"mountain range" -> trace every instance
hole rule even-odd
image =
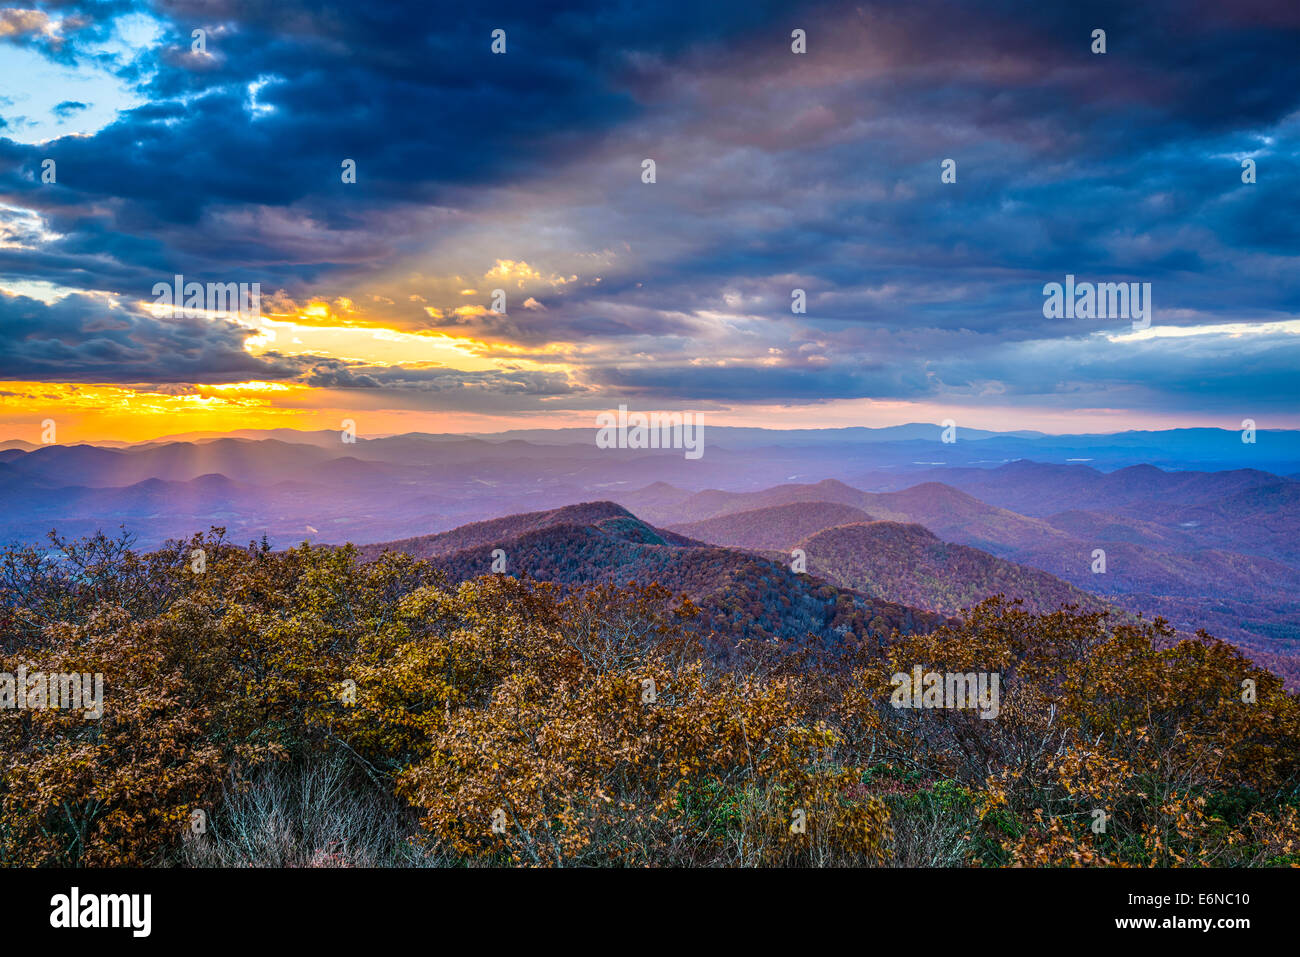
[[[702,611],[695,625],[705,632],[734,640],[835,642],[849,635],[880,642],[896,631],[906,634],[935,628],[947,617],[796,573],[780,561],[706,543],[651,526],[612,502],[593,502],[471,524],[447,532],[360,547],[360,558],[373,561],[389,550],[427,560],[455,583],[496,571],[563,585],[658,584],[692,600]]]
[[[1259,432],[1254,446],[1230,430],[1192,429],[1091,436],[958,432],[956,443],[943,443],[935,426],[912,425],[886,429],[803,430],[709,429],[703,459],[687,461],[679,450],[597,449],[592,430],[534,430],[490,436],[407,434],[346,440],[338,432],[275,431],[184,435],[135,444],[39,445],[12,440],[0,447],[0,540],[37,541],[52,529],[72,537],[124,526],[147,548],[219,524],[236,540],[267,538],[275,548],[303,542],[395,545],[437,562],[458,578],[488,571],[487,545],[506,549],[512,569],[568,584],[599,578],[653,579],[708,604],[718,622],[728,588],[744,608],[730,613],[756,634],[776,634],[798,625],[824,637],[844,623],[841,598],[867,619],[917,624],[916,614],[951,616],[988,594],[1004,592],[1040,609],[1062,603],[1164,617],[1185,635],[1202,628],[1236,644],[1288,677],[1300,670],[1300,439],[1292,432]],[[784,620],[774,612],[785,589],[797,608]],[[806,576],[790,570],[795,548],[805,552]]]

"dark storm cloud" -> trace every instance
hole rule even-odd
[[[662,334],[694,311],[717,308],[725,289],[747,293],[745,312],[788,317],[790,288],[809,292],[808,326],[825,331],[843,323],[935,329],[927,355],[943,355],[955,330],[974,330],[1010,342],[1080,333],[1042,315],[1042,285],[1071,273],[1099,280],[1153,282],[1161,317],[1193,322],[1259,318],[1300,305],[1300,272],[1273,257],[1293,257],[1300,246],[1300,192],[1285,187],[1297,177],[1296,66],[1283,50],[1300,40],[1295,17],[1282,8],[1249,7],[1233,12],[1206,10],[1194,21],[1172,6],[1137,19],[1126,6],[1072,13],[981,5],[952,13],[942,29],[924,21],[935,12],[870,6],[860,23],[852,11],[820,20],[819,42],[842,45],[848,79],[801,99],[788,92],[798,81],[765,90],[760,71],[774,62],[742,44],[717,67],[724,81],[701,80],[667,129],[660,184],[640,197],[621,196],[600,211],[606,237],[627,236],[654,250],[665,240],[686,248],[648,271],[629,271],[602,284],[568,287],[546,298],[547,314],[514,324],[514,341]],[[852,74],[854,44],[870,45],[873,32],[887,35],[886,62],[877,73]],[[1249,187],[1240,178],[1242,155],[1255,155],[1270,179]],[[1108,25],[1110,53],[1094,58],[1086,47],[1094,24]],[[959,158],[958,185],[938,183],[939,159]],[[796,115],[812,101],[829,121],[806,124]],[[639,326],[622,322],[623,315],[656,311],[664,318]]]
[[[65,237],[44,251],[55,258],[48,275],[42,260],[0,263],[0,267],[57,282],[73,280],[57,261],[59,254],[96,257],[75,286],[115,289],[131,282],[142,253],[163,272],[229,270],[257,262],[264,285],[298,287],[335,268],[363,268],[393,253],[395,205],[438,202],[445,188],[528,177],[557,165],[581,138],[601,136],[637,115],[640,108],[617,80],[629,51],[663,55],[762,20],[769,5],[739,2],[716,5],[708,18],[685,18],[652,4],[597,5],[556,15],[533,3],[496,4],[488,14],[421,3],[349,4],[210,2],[139,6],[166,20],[167,31],[136,72],[157,68],[141,90],[151,100],[95,135],[35,147],[0,141],[0,191],[48,218],[51,231]],[[130,11],[126,4],[51,4],[48,15],[79,18],[60,47],[62,57],[103,36],[112,16]],[[267,230],[215,217],[215,210],[253,205],[293,210],[283,229]],[[296,250],[289,238],[291,222],[311,217],[333,240],[322,250]],[[342,159],[355,159],[364,189],[348,189],[339,180]],[[55,159],[60,171],[58,187],[40,189],[40,162]],[[492,28],[508,30],[509,55],[488,53]],[[207,53],[191,52],[191,30],[205,28]]]
[[[357,159],[370,202],[435,199],[440,186],[522,175],[556,162],[552,152],[568,133],[598,134],[633,116],[638,106],[615,83],[624,50],[668,51],[762,16],[763,3],[720,4],[704,24],[643,3],[553,15],[536,3],[496,4],[490,14],[420,3],[349,4],[206,2],[166,3],[153,11],[169,20],[161,44],[146,60],[159,70],[141,89],[153,101],[87,141],[62,141],[52,150],[10,147],[7,158],[25,167],[46,155],[82,168],[76,182],[79,193],[126,198],[169,222],[194,223],[207,204],[257,202],[284,205],[316,193],[347,209],[338,174],[341,158]],[[507,28],[511,55],[492,57],[487,50],[493,27]],[[191,52],[191,28],[207,29],[206,53]],[[256,101],[265,111],[251,110],[249,84],[263,82]],[[100,5],[87,5],[84,15],[98,14]]]
[[[119,382],[228,382],[251,378],[277,379],[295,376],[300,370],[299,363],[274,357],[255,358],[243,350],[243,342],[251,333],[234,322],[218,319],[154,318],[97,296],[73,294],[49,305],[37,299],[0,294],[0,379],[24,379],[98,383]]]

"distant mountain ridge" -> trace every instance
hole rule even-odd
[[[762,510],[754,511],[755,502],[801,502],[816,510],[828,495],[885,519],[920,524],[946,542],[973,547],[1032,571],[1036,570],[1133,613],[1164,616],[1185,635],[1202,628],[1241,647],[1300,685],[1300,512],[1294,507],[1300,485],[1268,474],[1243,471],[1218,479],[1211,473],[1172,474],[1138,468],[1118,477],[1121,488],[1146,488],[1151,495],[1227,495],[1206,503],[1130,499],[1134,504],[1113,513],[1074,510],[1041,517],[1028,516],[987,503],[943,483],[927,482],[894,492],[863,492],[835,481],[779,486],[757,492],[683,492],[658,485],[620,497],[635,510],[643,497],[650,512],[671,528],[709,540],[738,544],[744,540],[729,528],[738,523],[760,526]],[[1107,476],[1082,467],[1017,463],[1013,469],[993,470],[1026,485],[1037,471],[1044,485],[1089,472],[1093,481]],[[952,608],[896,580],[897,598],[925,607]],[[858,569],[859,578],[843,578],[828,566],[818,570],[832,580],[862,588],[866,569]],[[687,518],[706,511],[710,518],[674,524],[669,517],[675,508]],[[1097,555],[1105,555],[1104,570],[1098,572]]]
[[[788,550],[809,535],[831,526],[873,521],[871,515],[854,506],[830,502],[816,501],[784,504],[728,513],[717,517],[679,525],[670,526],[671,530],[698,540],[731,547],[754,549]]]
[[[720,545],[761,550],[775,560],[788,560],[794,548],[804,551],[808,571],[844,587],[953,616],[994,594],[1022,600],[1034,612],[1052,611],[1067,603],[1088,611],[1105,610],[1108,603],[1044,571],[1005,560],[977,548],[945,542],[921,524],[876,521],[856,507],[810,501],[735,512],[710,519],[671,527],[674,531]]]
[[[636,512],[659,524],[681,524],[701,521],[740,512],[798,503],[819,503],[851,507],[865,511],[875,506],[871,514],[881,518],[900,520],[905,517],[889,510],[876,495],[864,492],[835,479],[826,479],[816,483],[788,483],[757,491],[731,491],[711,489],[693,493],[678,489],[675,497],[662,482],[638,491],[619,494],[616,500]]]

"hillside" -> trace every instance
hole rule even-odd
[[[955,616],[993,595],[1002,594],[1011,600],[1022,599],[1028,611],[1041,614],[1072,604],[1084,611],[1103,611],[1107,606],[1103,601],[1043,571],[1001,559],[975,548],[945,542],[920,525],[889,522],[868,522],[828,528],[811,535],[796,545],[807,553],[808,570],[840,585],[872,595],[889,595],[897,601]]]
[[[828,502],[801,502],[742,511],[696,522],[671,526],[672,530],[697,540],[730,547],[757,549],[789,550],[802,539],[823,529],[839,525],[872,521],[872,516],[854,506]]]
[[[903,516],[890,512],[887,506],[877,503],[877,498],[832,478],[815,483],[803,484],[784,484],[758,491],[741,492],[709,489],[682,497],[673,495],[661,482],[635,492],[620,493],[616,497],[619,502],[649,520],[661,525],[686,524],[730,514],[798,503],[815,503],[845,505],[860,509],[883,519],[900,520]]]
[[[1300,523],[1300,485],[1253,469],[1223,473],[1172,473],[1139,465],[1109,476],[1087,466],[1016,462],[1002,468],[933,470],[962,488],[934,480],[894,491],[862,492],[834,480],[810,485],[783,485],[759,492],[731,493],[716,490],[677,497],[678,509],[715,512],[709,518],[670,526],[704,540],[772,551],[767,557],[786,561],[791,544],[758,529],[764,513],[749,507],[756,502],[781,501],[815,503],[844,502],[881,519],[922,525],[943,541],[974,548],[1031,572],[1042,572],[1061,585],[1083,590],[1129,613],[1166,617],[1181,635],[1190,635],[1202,628],[1241,647],[1295,684],[1300,682],[1300,541],[1293,532]],[[953,595],[978,595],[980,588],[931,587],[897,578],[889,597],[924,607],[950,609]],[[970,487],[1001,500],[1025,501],[1028,508],[1045,509],[1075,500],[1108,504],[1109,510],[1073,508],[1037,518],[974,498]],[[847,587],[863,587],[863,581],[846,578],[843,571],[811,562],[809,569]],[[673,495],[661,487],[656,494],[664,513],[673,513]],[[1106,572],[1093,573],[1094,551],[1106,552]],[[868,556],[844,556],[845,568],[873,560]],[[1027,595],[1044,582],[1018,581]],[[1006,578],[994,574],[985,583]]]
[[[367,545],[358,546],[362,559],[373,559],[384,551],[399,551],[418,558],[438,558],[485,547],[490,550],[525,534],[559,526],[600,526],[612,520],[623,520],[622,534],[632,534],[627,520],[637,523],[642,531],[656,544],[688,545],[697,543],[676,534],[651,529],[622,507],[611,501],[585,503],[541,511],[508,516],[467,524],[444,532]],[[478,574],[489,570],[485,566]]]
[[[928,482],[901,491],[871,495],[871,501],[876,507],[872,514],[891,513],[904,516],[903,521],[921,524],[945,540],[957,542],[1002,555],[1026,549],[1064,550],[1072,543],[1070,537],[1041,519],[1029,517],[985,502],[965,492],[942,483]]]
[[[707,545],[673,532],[657,529],[612,502],[596,502],[472,524],[444,533],[361,547],[360,558],[369,561],[390,550],[426,559],[452,581],[467,581],[492,571],[494,549],[505,552],[505,574],[570,586],[600,584],[658,584],[697,603],[702,613],[695,627],[731,642],[743,639],[836,642],[849,634],[881,641],[897,631],[907,634],[930,630],[944,622],[942,616],[879,598],[870,598],[811,577],[793,573],[785,563],[726,548]]]
[[[903,495],[913,489],[938,483],[960,490],[983,503],[1087,537],[1097,537],[1091,529],[1107,528],[1106,538],[1190,552],[1218,548],[1294,563],[1300,560],[1300,541],[1294,533],[1300,522],[1300,483],[1261,470],[1243,468],[1220,472],[1168,471],[1148,465],[1133,465],[1106,474],[1088,466],[1019,461],[991,469],[965,468],[935,469],[909,476],[870,474],[858,477],[864,488],[879,488],[887,495]],[[940,531],[950,540],[958,536]]]
[[[1042,519],[1028,517],[987,503],[967,493],[940,482],[926,482],[901,491],[881,493],[864,492],[832,479],[813,484],[787,484],[756,492],[703,491],[675,501],[660,488],[645,496],[647,508],[638,508],[642,492],[621,496],[621,502],[653,522],[680,530],[695,529],[704,540],[722,542],[725,535],[729,544],[740,544],[735,535],[753,539],[740,528],[761,519],[753,513],[798,503],[807,507],[846,506],[883,521],[923,524],[942,538],[1001,554],[1022,549],[1068,548],[1073,539]],[[770,513],[775,517],[797,514],[793,509],[787,513]],[[774,547],[787,547],[794,542],[773,543]],[[862,521],[859,514],[847,521]],[[736,519],[743,513],[753,518]]]

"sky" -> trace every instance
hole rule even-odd
[[[1182,426],[1300,428],[1300,4],[1257,0],[1050,4],[937,0],[876,3],[431,3],[193,0],[0,6],[0,437],[36,441],[50,418],[64,439],[132,441],[191,431],[276,427],[448,432],[591,425],[603,409],[698,411],[715,424],[802,428],[950,420],[971,428],[1104,432]],[[1044,286],[1064,279],[1150,284],[1151,319],[1046,317]],[[166,313],[153,288],[177,275],[202,283],[258,283],[261,308],[243,315]],[[805,290],[806,312],[792,312],[792,290]]]

